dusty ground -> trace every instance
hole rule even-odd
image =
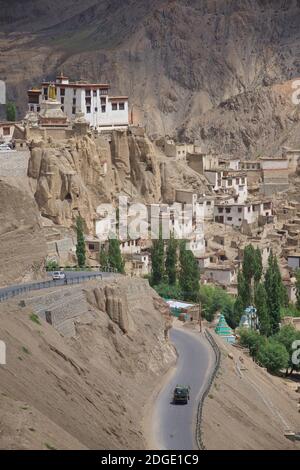
[[[66,287],[61,289],[61,302],[65,298],[63,292],[67,290],[71,294],[66,301],[71,313],[80,304],[83,314],[76,317],[76,336],[71,338],[63,337],[51,326],[41,319],[36,322],[30,318],[34,307],[25,299],[27,307],[19,308],[17,300],[0,305],[0,339],[7,343],[7,366],[0,366],[0,449],[45,449],[49,448],[68,449],[80,448],[99,449],[139,449],[145,447],[143,428],[144,407],[152,391],[165,372],[173,363],[175,356],[173,349],[165,339],[164,328],[168,320],[155,293],[150,289],[145,289],[143,281],[123,279],[123,288],[127,288],[127,297],[130,319],[130,328],[125,335],[116,323],[110,320],[108,315],[87,302],[86,297],[98,285],[95,281],[80,287]]]
[[[215,335],[222,352],[221,367],[216,380],[205,402],[203,420],[204,443],[208,449],[252,450],[283,449],[300,449],[300,443],[296,444],[286,439],[283,434],[286,429],[300,432],[300,415],[297,410],[297,404],[299,396],[295,391],[296,383],[269,375],[264,369],[257,366],[245,352],[225,343]],[[228,353],[233,354],[234,358],[228,357]],[[242,366],[240,371],[238,371],[238,365]],[[243,363],[238,360],[241,356]]]

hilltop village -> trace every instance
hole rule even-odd
[[[3,154],[2,176],[27,176],[41,215],[40,222],[47,249],[46,260],[62,267],[74,266],[76,262],[75,220],[79,214],[83,219],[88,263],[90,267],[98,267],[101,248],[105,243],[97,235],[102,216],[96,208],[101,204],[112,203],[116,206],[120,195],[126,196],[129,203],[144,202],[149,213],[155,208],[156,217],[161,220],[165,217],[174,225],[174,206],[179,213],[186,203],[191,207],[194,227],[187,239],[187,248],[192,251],[198,263],[201,283],[217,285],[236,297],[237,291],[237,274],[242,262],[244,246],[251,244],[261,250],[264,268],[271,250],[278,258],[283,279],[291,302],[295,301],[295,270],[300,267],[300,224],[299,167],[300,149],[283,147],[281,156],[261,155],[250,161],[245,154],[239,157],[215,153],[204,148],[200,142],[177,142],[167,136],[157,139],[148,137],[143,126],[137,124],[127,96],[111,96],[109,85],[74,81],[61,74],[52,82],[46,81],[28,91],[28,112],[21,122],[0,122],[0,141],[14,149]],[[125,272],[132,276],[145,277],[151,273],[151,238],[141,237],[133,239],[122,240],[120,247],[125,263]],[[196,227],[196,208],[201,210],[202,223]]]

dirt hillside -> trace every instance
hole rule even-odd
[[[19,307],[17,301],[0,305],[0,338],[7,344],[7,366],[0,366],[0,449],[45,449],[49,448],[66,449],[82,448],[97,449],[139,449],[145,447],[142,426],[143,408],[155,384],[176,358],[173,349],[165,338],[165,332],[169,325],[170,319],[164,305],[144,280],[122,279],[117,281],[93,282],[80,287],[67,286],[60,290],[32,293],[25,299],[26,307]],[[59,316],[59,305],[64,306],[62,322],[74,316],[75,335],[64,336],[43,320],[44,310],[37,307],[39,303]],[[111,300],[107,299],[108,311],[101,311],[96,305],[97,292],[104,287]],[[33,311],[40,313],[38,318],[32,316]],[[125,323],[121,321],[125,315],[129,316]],[[118,310],[119,316],[114,315]]]
[[[270,375],[263,369],[256,365],[246,353],[227,344],[215,334],[214,336],[222,352],[220,371],[204,404],[203,427],[204,444],[208,449],[245,450],[300,449],[300,444],[293,443],[284,437],[283,433],[287,428],[299,433],[300,425],[300,418],[297,408],[299,394],[295,393],[296,383]],[[233,359],[227,355],[232,353]]]

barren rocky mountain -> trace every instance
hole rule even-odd
[[[75,79],[83,78],[111,82],[114,91],[129,94],[134,120],[146,123],[149,134],[176,134],[200,137],[209,148],[214,144],[234,153],[241,152],[254,156],[264,150],[271,151],[268,141],[276,135],[275,146],[284,140],[296,118],[290,94],[284,94],[275,86],[300,76],[300,2],[296,0],[172,0],[156,0],[152,2],[138,0],[89,0],[82,2],[72,0],[30,1],[13,0],[9,2],[1,0],[0,77],[7,80],[9,97],[17,100],[21,116],[26,106],[26,88],[44,78],[52,78],[60,69]],[[278,102],[282,102],[282,109],[278,112]]]

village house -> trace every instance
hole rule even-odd
[[[261,222],[269,222],[272,215],[272,203],[270,200],[262,201],[258,200],[258,201],[247,202],[238,204],[239,203],[221,202],[215,202],[214,211],[214,222],[230,225],[238,228],[242,226],[245,222],[250,225],[255,224],[259,222],[259,217],[261,217]]]
[[[232,170],[236,171],[240,170],[240,159],[231,155],[223,155],[218,157],[218,167],[227,170]]]
[[[289,254],[287,258],[288,266],[290,269],[295,270],[300,269],[300,253],[292,253],[294,254]]]
[[[150,259],[150,254],[147,252],[140,252],[142,253],[133,254],[130,260],[132,265],[132,271],[135,276],[142,276],[149,275],[151,266]]]
[[[269,157],[261,157],[260,160],[262,176],[262,181],[260,185],[260,192],[265,195],[268,196],[278,192],[287,190],[289,186],[289,172],[288,159],[284,156],[282,157]]]
[[[129,122],[128,96],[109,96],[109,90],[110,86],[107,84],[91,83],[80,81],[74,82],[70,82],[68,77],[61,75],[57,76],[55,82],[43,82],[40,89],[33,88],[28,91],[28,112],[40,112],[43,101],[47,101],[49,96],[49,85],[55,86],[56,98],[60,103],[61,109],[66,115],[70,121],[74,119],[77,113],[81,113],[92,128],[100,130],[103,129],[127,129]]]
[[[168,139],[164,142],[163,147],[164,153],[169,157],[174,158],[177,160],[185,160],[188,154],[192,154],[197,153],[201,151],[200,147],[193,144],[183,143],[175,143],[173,139]]]
[[[300,149],[292,149],[288,147],[283,147],[282,150],[282,154],[283,158],[286,158],[288,162],[288,166],[289,174],[295,174],[298,168],[298,166],[300,162]]]
[[[236,282],[236,270],[233,264],[227,263],[221,264],[217,264],[211,263],[204,268],[204,272],[203,279],[209,282],[218,284],[221,286],[226,288],[235,282]]]
[[[14,132],[15,128],[15,122],[3,121],[5,122],[0,122],[0,143],[10,143],[13,139]]]
[[[199,153],[194,151],[194,152],[188,154],[186,159],[187,161],[188,166],[195,171],[203,176],[205,171],[209,171],[217,169],[219,166],[219,160],[217,155],[212,153],[207,153],[199,152]]]
[[[205,171],[205,175],[212,187],[212,190],[217,193],[229,194],[236,198],[236,202],[241,203],[247,200],[248,195],[247,180],[247,176],[245,172],[230,170],[211,170],[209,171]]]

